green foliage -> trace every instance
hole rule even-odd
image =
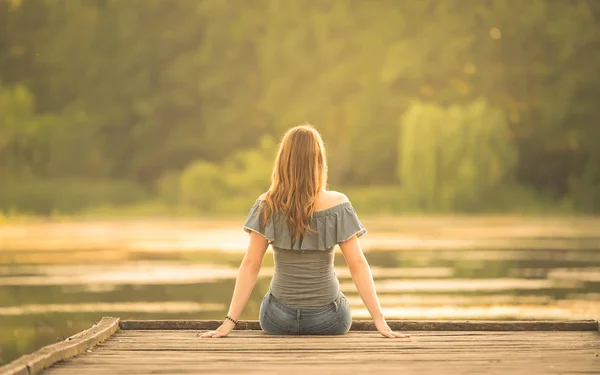
[[[470,105],[480,97],[508,118],[508,141],[516,151],[517,163],[508,165],[519,187],[573,202],[578,209],[597,212],[600,165],[600,115],[597,110],[600,82],[596,69],[600,64],[600,3],[596,0],[555,1],[537,0],[517,2],[510,0],[335,1],[261,0],[240,3],[215,0],[100,0],[0,0],[0,178],[128,180],[158,191],[162,199],[174,205],[183,202],[208,209],[214,204],[191,197],[199,191],[211,190],[193,174],[216,179],[233,199],[217,205],[224,208],[240,196],[258,194],[268,182],[268,172],[246,167],[256,161],[252,149],[260,148],[261,136],[279,137],[285,129],[306,120],[318,126],[326,141],[330,166],[330,182],[337,185],[397,185],[400,155],[419,151],[401,149],[399,123],[413,100],[445,107]],[[420,206],[474,210],[496,204],[485,200],[479,191],[472,200],[465,182],[453,182],[434,193],[433,170],[416,168],[413,180],[429,179],[423,189],[437,200]],[[460,167],[450,166],[460,181],[470,181],[481,166],[466,163]],[[178,175],[198,159],[207,163],[188,176],[183,197]],[[497,177],[488,176],[479,190],[488,192],[506,168],[497,169],[492,158],[486,158]],[[470,142],[449,135],[444,139],[456,141],[453,157]],[[227,177],[212,177],[211,164]],[[215,187],[213,201],[218,199],[222,189]]]
[[[179,176],[181,175],[177,172],[173,171],[174,172],[168,172],[162,175],[157,181],[156,188],[158,195],[166,204],[171,205],[177,205],[180,200]]]
[[[573,194],[572,198],[574,208],[579,211],[587,213],[591,213],[600,211],[600,167],[596,161],[589,161],[586,166],[581,177],[572,180],[570,187]]]
[[[276,151],[277,145],[271,136],[265,136],[260,139],[259,147],[255,149],[236,151],[226,158],[222,167],[222,176],[224,185],[229,196],[257,197],[268,189]]]
[[[43,180],[30,178],[16,180],[4,181],[0,187],[0,211],[27,213],[38,213],[49,215],[56,212],[63,213],[74,213],[89,207],[103,205],[125,205],[143,201],[149,197],[143,188],[130,181],[112,181],[69,179],[63,179]]]
[[[204,211],[214,211],[217,207],[217,200],[222,199],[225,195],[223,188],[221,175],[218,167],[211,163],[203,161],[195,161],[182,172],[179,184],[181,203],[192,206]]]
[[[165,202],[177,202],[181,205],[195,208],[202,212],[242,212],[247,209],[248,203],[255,199],[268,188],[270,175],[277,145],[271,137],[266,136],[261,138],[259,147],[255,149],[241,150],[233,153],[220,164],[215,164],[204,161],[195,161],[183,170],[178,179],[174,173],[168,173],[160,178],[158,187]]]
[[[446,108],[433,104],[416,102],[411,105],[401,123],[402,130],[399,148],[401,152],[398,167],[398,173],[403,187],[412,199],[416,200],[423,210],[465,210],[470,211],[489,206],[489,202],[506,183],[510,183],[517,156],[516,151],[510,142],[508,125],[504,113],[496,108],[492,108],[482,99],[465,106],[453,106]]]
[[[22,85],[18,85],[13,88],[6,88],[0,91],[0,161],[0,178],[28,175],[32,174],[37,166],[44,163],[44,139],[52,123],[52,118],[48,116],[37,116],[34,112],[34,98],[28,89]]]

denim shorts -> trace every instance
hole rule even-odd
[[[260,325],[264,332],[268,334],[285,335],[340,335],[348,332],[352,322],[351,311],[349,303],[345,296],[341,292],[337,299],[324,307],[314,308],[296,308],[288,306],[278,300],[268,291],[263,300],[260,307],[259,318]]]

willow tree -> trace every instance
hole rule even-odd
[[[497,191],[504,189],[502,185],[509,182],[517,161],[517,152],[511,143],[507,119],[503,111],[490,107],[486,101],[479,99],[467,105],[444,107],[434,104],[419,102],[413,102],[401,120],[401,131],[399,149],[398,175],[405,191],[411,198],[416,200],[421,208],[427,210],[440,210],[451,209],[468,211],[487,206],[486,201],[492,199]]]

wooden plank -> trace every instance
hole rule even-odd
[[[599,332],[593,331],[534,331],[535,335],[531,335],[532,331],[409,331],[407,330],[402,332],[410,333],[419,337],[429,337],[433,339],[448,340],[459,340],[463,339],[468,340],[490,339],[497,340],[541,339],[543,340],[549,337],[556,337],[556,333],[560,332],[560,337],[568,339],[586,337],[597,337]],[[119,335],[120,339],[144,337],[146,338],[159,337],[163,340],[173,339],[178,340],[185,336],[193,337],[198,332],[190,330],[120,330]],[[351,331],[352,334],[328,336],[313,336],[318,340],[343,340],[345,341],[378,339],[382,337],[375,331]],[[240,331],[234,331],[227,337],[230,339],[241,337],[248,338],[263,338],[267,337],[288,338],[293,338],[293,335],[270,335],[258,330],[242,330]]]
[[[595,340],[600,339],[600,333],[595,331],[544,331],[530,332],[526,331],[510,332],[496,332],[442,331],[403,331],[413,334],[412,339],[425,340],[429,342],[438,341],[454,341],[461,340],[482,342],[509,341],[514,342],[519,340],[534,341],[569,341],[578,342],[586,339]],[[225,343],[246,343],[251,340],[257,342],[311,341],[318,344],[323,343],[372,342],[390,341],[397,342],[402,340],[386,340],[378,332],[370,331],[366,332],[352,331],[345,335],[317,336],[269,335],[261,331],[247,330],[245,331],[234,331],[228,336],[222,340],[199,340],[203,342],[214,342],[210,345],[225,345]],[[149,342],[156,340],[163,342],[187,342],[196,337],[198,332],[189,330],[172,331],[150,330],[146,331],[126,330],[120,330],[116,336],[110,341],[111,345],[120,342],[132,341]]]
[[[373,363],[375,368],[380,361],[409,363],[423,361],[435,361],[439,362],[485,360],[499,359],[513,363],[551,361],[556,363],[580,361],[595,361],[600,371],[600,362],[592,350],[566,354],[560,352],[530,353],[501,352],[497,353],[491,352],[473,353],[456,351],[452,352],[433,352],[418,350],[398,352],[394,351],[381,352],[373,351],[360,352],[361,351],[325,351],[297,352],[293,351],[279,352],[256,351],[249,353],[232,351],[216,353],[170,351],[166,352],[150,352],[145,356],[138,353],[125,353],[113,356],[99,356],[75,362],[79,366],[85,366],[90,363],[96,363],[100,362],[111,365],[134,363],[168,363],[172,361],[182,364],[187,363],[204,364],[221,361],[228,361],[228,364],[253,362],[268,363],[283,362],[287,364],[300,363],[306,360],[314,364],[323,361],[330,363],[343,362],[366,363]],[[229,360],[226,356],[236,356],[236,359]],[[60,362],[57,366],[62,367],[64,362]]]
[[[259,331],[234,331],[226,339],[216,340],[197,338],[195,331],[132,331],[122,330],[111,342],[110,347],[100,346],[95,351],[115,350],[132,351],[152,350],[158,348],[162,350],[190,350],[194,351],[211,350],[263,350],[316,348],[333,349],[341,347],[347,349],[358,347],[363,349],[374,348],[397,350],[401,348],[413,348],[425,345],[431,349],[443,348],[447,350],[458,347],[468,350],[472,348],[501,350],[506,347],[510,350],[525,348],[534,349],[539,348],[551,350],[569,348],[600,348],[600,333],[593,331],[550,332],[546,331],[534,332],[490,332],[474,334],[470,332],[455,332],[439,331],[435,332],[407,331],[413,335],[410,340],[405,339],[389,340],[374,332],[351,332],[347,335],[337,336],[272,336]]]
[[[324,366],[317,368],[306,364],[288,367],[283,364],[272,365],[268,366],[257,364],[252,370],[243,365],[236,368],[227,367],[223,368],[215,367],[207,367],[197,368],[174,365],[168,366],[168,370],[158,370],[154,367],[141,365],[132,369],[116,368],[111,368],[109,372],[100,370],[84,371],[88,375],[96,374],[103,375],[143,375],[152,373],[173,374],[197,374],[201,373],[210,374],[249,374],[256,375],[279,374],[283,372],[287,375],[322,374],[366,374],[373,373],[373,366],[369,364],[340,365]],[[472,369],[470,364],[454,367],[440,367],[436,369],[429,366],[416,367],[412,366],[383,365],[377,367],[377,374],[389,374],[420,375],[426,373],[456,375],[463,374],[467,375],[474,374],[499,375],[512,374],[544,374],[581,375],[581,372],[572,371],[568,365],[557,367],[544,366],[540,368],[525,366],[529,371],[515,369],[511,367],[506,368],[496,365],[492,368],[490,364]],[[61,372],[61,374],[72,374],[81,375],[80,369],[72,369],[68,372]],[[586,375],[600,374],[598,371],[585,371]]]
[[[407,321],[397,320],[388,322],[389,326],[394,330],[427,331],[592,331],[597,330],[597,321],[593,320],[567,321]],[[370,321],[357,320],[353,322],[351,329],[357,331],[376,331],[374,323]]]
[[[599,331],[599,322],[595,320],[549,321],[426,321],[392,320],[387,322],[393,330],[409,331]],[[220,326],[223,320],[125,320],[120,322],[120,329],[125,330],[213,330]],[[375,324],[370,320],[353,320],[351,331],[376,331]],[[255,320],[245,320],[235,326],[235,330],[261,330],[259,322]]]
[[[74,335],[61,342],[47,346],[31,354],[26,355],[0,368],[0,375],[34,375],[49,367],[55,363],[75,356],[84,352],[99,343],[105,340],[118,330],[119,318],[103,317],[101,321],[90,328]]]
[[[120,329],[123,330],[213,330],[219,327],[223,322],[223,320],[125,320],[120,322]],[[258,321],[240,321],[236,325],[234,329],[239,330],[252,330],[258,331],[262,330]]]

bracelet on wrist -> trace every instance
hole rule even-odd
[[[234,324],[238,324],[239,322],[239,321],[234,319],[228,315],[227,316],[226,314],[225,319],[232,321]]]

